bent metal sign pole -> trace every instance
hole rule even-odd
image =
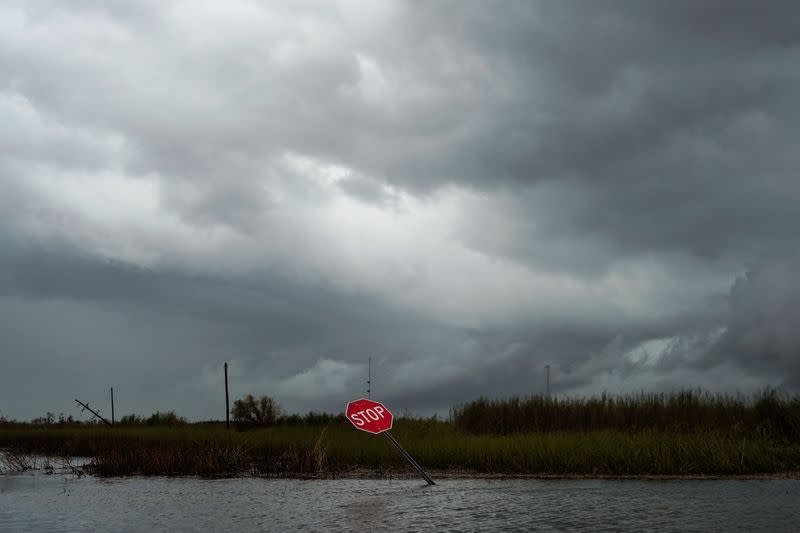
[[[387,438],[419,473],[426,482],[430,485],[436,485],[425,472],[422,468],[388,431],[392,428],[393,416],[384,405],[378,402],[362,398],[348,403],[346,410],[346,416],[357,429],[374,434],[383,433]]]

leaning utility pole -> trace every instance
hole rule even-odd
[[[110,427],[112,427],[112,424],[107,419],[103,417],[97,412],[92,409],[86,404],[77,399],[74,400],[84,409],[89,411],[96,417],[106,424]]]
[[[111,396],[111,422],[112,426],[114,425],[115,421],[115,417],[114,396],[114,390],[112,386],[110,390]]]

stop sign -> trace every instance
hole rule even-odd
[[[384,405],[378,402],[362,398],[348,403],[346,410],[346,416],[357,429],[376,434],[386,431],[392,428],[393,416]]]

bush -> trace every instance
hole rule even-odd
[[[281,415],[281,409],[273,399],[267,396],[263,395],[257,400],[249,393],[245,398],[235,401],[231,412],[234,422],[242,425],[253,426],[273,426]]]
[[[162,413],[157,411],[150,416],[146,421],[146,424],[152,426],[168,426],[183,425],[188,422],[185,418],[177,416],[174,411],[170,411]]]
[[[133,414],[123,416],[119,421],[118,424],[125,425],[139,425],[144,423],[144,419],[140,416]]]

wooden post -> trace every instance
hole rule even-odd
[[[224,365],[225,392],[226,416],[226,428],[228,431],[230,427],[229,418],[230,411],[229,404],[228,379],[228,365],[227,361]]]
[[[114,390],[112,386],[110,390],[111,394],[111,425],[113,426],[115,422],[115,418],[114,397]]]

